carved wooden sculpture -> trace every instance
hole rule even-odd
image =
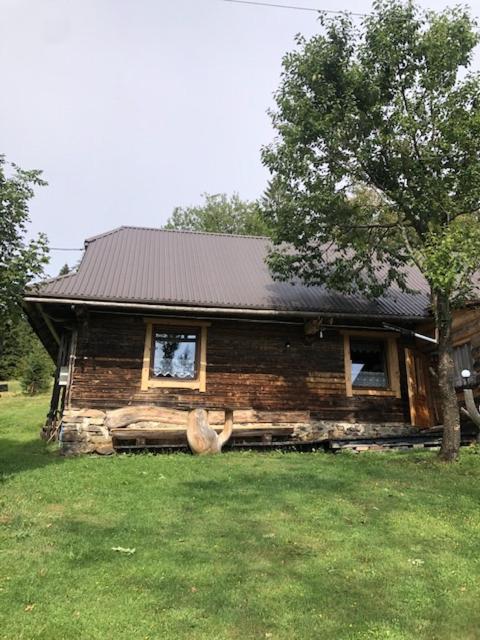
[[[480,442],[480,413],[475,403],[474,397],[472,389],[464,389],[464,397],[466,408],[462,408],[462,412],[470,417],[470,418],[479,429],[477,436],[477,441]]]
[[[208,417],[208,411],[204,409],[194,409],[189,412],[187,427],[187,439],[190,447],[193,452],[199,454],[219,453],[224,445],[231,436],[233,429],[233,410],[225,410],[225,425],[223,431],[219,434],[209,426]]]

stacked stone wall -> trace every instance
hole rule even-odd
[[[114,453],[110,432],[107,426],[105,426],[106,418],[106,413],[102,411],[94,409],[81,409],[79,410],[69,410],[64,412],[59,437],[60,449],[62,454],[67,455],[74,455],[88,453],[94,453],[106,455]]]
[[[59,438],[61,454],[74,455],[92,453],[106,455],[114,453],[114,438],[129,437],[148,448],[149,438],[158,438],[159,434],[166,447],[172,443],[188,446],[186,428],[188,412],[151,406],[129,407],[108,411],[93,409],[72,409],[64,412]],[[276,443],[275,437],[283,434],[283,439],[300,443],[385,438],[418,435],[419,431],[410,425],[402,423],[355,423],[336,421],[309,419],[309,414],[256,412],[252,410],[233,411],[233,422],[232,445],[237,441],[258,441],[259,436],[264,442]],[[224,428],[224,412],[209,411],[209,424],[219,432]]]

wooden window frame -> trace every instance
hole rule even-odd
[[[364,331],[358,330],[342,331],[344,342],[344,361],[345,371],[346,397],[361,396],[377,396],[401,398],[400,374],[397,341],[399,336],[386,332]],[[350,341],[351,337],[358,338],[367,338],[382,341],[386,344],[385,352],[389,387],[385,389],[375,388],[354,388],[352,384],[351,365],[351,358]]]
[[[144,318],[146,328],[141,383],[141,390],[146,391],[152,388],[192,389],[202,392],[206,391],[207,340],[207,329],[212,323],[194,320],[183,320],[159,318],[149,318]],[[198,342],[196,348],[196,357],[197,361],[196,370],[197,375],[195,379],[182,380],[180,379],[160,379],[151,377],[151,364],[153,352],[153,331],[154,327],[169,330],[175,329],[182,330],[192,329],[198,334]]]

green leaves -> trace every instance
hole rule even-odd
[[[478,74],[467,73],[474,47],[479,43],[477,24],[462,7],[439,12],[425,12],[412,2],[380,0],[358,30],[348,17],[325,21],[322,32],[308,40],[299,37],[296,50],[284,56],[281,84],[276,94],[277,108],[271,117],[278,136],[272,145],[262,150],[263,161],[273,175],[264,200],[265,217],[271,222],[276,247],[270,258],[270,265],[278,279],[297,277],[310,284],[322,283],[347,293],[360,291],[373,297],[393,284],[405,289],[405,266],[416,262],[432,286],[442,286],[455,299],[472,292],[472,274],[480,263],[475,233],[480,205],[480,82]],[[444,258],[455,243],[455,271],[445,272]],[[462,235],[459,219],[470,228]]]
[[[479,268],[480,252],[480,221],[472,216],[465,216],[457,219],[440,231],[430,231],[426,236],[424,245],[419,257],[423,271],[433,290],[444,292],[450,299],[452,303],[459,305],[463,303],[472,292],[472,277]],[[478,295],[478,287],[474,290]]]
[[[34,186],[42,186],[46,184],[41,178],[41,172],[36,170],[30,171],[23,170],[14,164],[10,165],[10,175],[7,175],[5,157],[0,154],[0,325],[3,326],[19,313],[21,306],[21,300],[27,283],[42,274],[44,266],[48,261],[48,247],[46,235],[42,234],[31,240],[26,240],[27,228],[29,221],[29,200],[34,196]]]
[[[225,194],[208,195],[203,193],[204,202],[202,205],[187,207],[176,207],[165,226],[166,229],[173,229],[199,231],[240,235],[250,235],[267,236],[271,233],[267,223],[263,218],[258,202],[242,201],[237,193],[229,197]]]
[[[50,386],[54,372],[54,365],[38,339],[34,338],[31,341],[31,348],[29,352],[24,355],[20,362],[17,370],[20,380],[22,391],[29,395],[35,395],[47,391]]]

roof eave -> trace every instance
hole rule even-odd
[[[362,318],[381,321],[392,320],[411,322],[419,322],[431,320],[431,316],[425,316],[402,314],[373,314],[358,312],[344,312],[324,310],[305,310],[252,308],[246,307],[227,307],[191,305],[165,304],[117,301],[93,299],[34,296],[27,296],[23,299],[27,302],[39,302],[47,304],[59,304],[74,305],[103,308],[125,308],[135,310],[174,313],[178,312],[190,314],[194,313],[203,315],[208,314],[222,316],[253,316],[274,318],[279,317],[292,317],[301,318],[325,316],[335,318]]]

